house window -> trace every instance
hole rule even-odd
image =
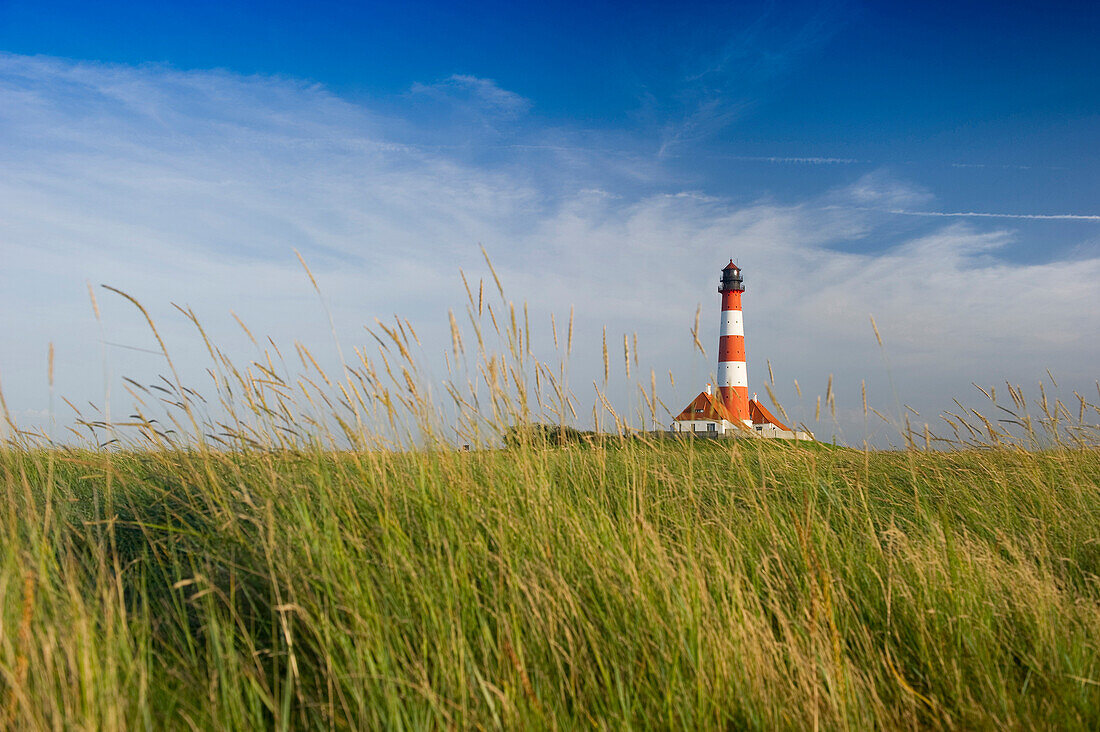
[[[712,422],[707,424],[707,428],[708,426],[708,432],[715,432],[716,430],[716,424]]]

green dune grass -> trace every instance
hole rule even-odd
[[[0,709],[6,726],[88,728],[641,728],[1099,727],[1100,716],[1100,454],[1091,449],[869,452],[748,440],[693,444],[609,440],[592,446],[546,449],[528,444],[506,450],[380,452],[130,452],[5,450],[0,456],[5,508],[0,533]]]

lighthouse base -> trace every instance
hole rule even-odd
[[[692,421],[694,422],[673,422],[669,430],[672,434],[677,435],[705,438],[724,439],[773,439],[807,441],[814,441],[815,437],[812,432],[797,430],[782,430],[770,425],[738,426],[728,422],[724,423],[714,422]]]
[[[813,433],[806,431],[793,430],[782,423],[755,399],[748,401],[750,419],[734,420],[723,405],[709,390],[697,396],[674,420],[668,430],[673,433],[699,437],[726,438],[753,437],[773,439],[804,440],[814,440]]]

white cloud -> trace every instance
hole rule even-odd
[[[431,84],[415,83],[409,91],[414,95],[425,95],[437,100],[445,100],[453,103],[476,107],[479,111],[509,117],[515,117],[525,113],[531,108],[531,102],[523,96],[502,88],[493,80],[469,75],[455,74],[441,81]]]
[[[918,205],[931,201],[933,197],[931,193],[912,184],[898,179],[882,171],[878,171],[862,176],[858,181],[842,192],[841,207],[859,206],[872,207],[894,207]]]
[[[833,373],[841,399],[856,405],[860,379],[869,379],[873,403],[893,400],[868,321],[873,313],[882,329],[901,401],[935,414],[972,381],[1035,381],[1047,366],[1071,385],[1090,384],[1100,353],[1100,328],[1089,304],[1100,301],[1100,259],[1027,265],[1003,262],[996,255],[1013,234],[955,222],[874,253],[854,254],[843,245],[874,237],[883,214],[863,209],[929,206],[932,194],[879,172],[848,187],[792,206],[761,202],[741,207],[699,192],[637,196],[616,186],[620,176],[586,160],[569,161],[576,185],[561,184],[562,157],[537,158],[524,168],[467,164],[434,149],[400,143],[403,122],[295,80],[0,56],[0,160],[0,242],[4,264],[0,294],[0,378],[13,411],[40,410],[47,400],[44,354],[51,340],[57,347],[58,392],[78,403],[97,402],[122,373],[148,382],[165,368],[159,355],[100,345],[97,340],[155,349],[144,326],[128,304],[101,292],[104,325],[95,325],[84,284],[105,282],[132,293],[150,307],[187,379],[201,380],[206,361],[199,341],[168,303],[192,304],[217,341],[239,355],[253,352],[228,313],[236,311],[257,334],[270,334],[282,347],[298,339],[333,361],[327,322],[291,250],[300,249],[309,261],[332,307],[345,350],[371,342],[360,327],[395,312],[416,323],[433,373],[449,340],[445,311],[463,306],[459,266],[476,277],[485,273],[478,245],[491,253],[512,298],[529,301],[540,353],[547,352],[549,312],[578,311],[573,385],[587,399],[592,378],[602,379],[601,331],[605,324],[619,345],[623,334],[638,332],[644,384],[652,367],[665,385],[671,368],[678,386],[663,393],[673,408],[709,379],[715,349],[705,336],[708,357],[693,355],[688,330],[702,305],[704,334],[716,332],[718,268],[731,256],[745,268],[750,379],[760,393],[770,357],[784,402],[794,403],[793,378],[815,395]],[[443,86],[462,91],[501,113],[518,114],[527,103],[485,80],[454,76]],[[523,142],[584,158],[584,148],[559,129]],[[624,412],[636,400],[618,369],[610,392]],[[850,411],[841,425],[851,440],[862,437]]]

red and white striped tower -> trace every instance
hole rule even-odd
[[[743,324],[741,299],[744,288],[741,272],[732,260],[723,270],[719,290],[722,296],[722,315],[719,341],[717,382],[720,401],[735,422],[751,426],[748,397]]]

